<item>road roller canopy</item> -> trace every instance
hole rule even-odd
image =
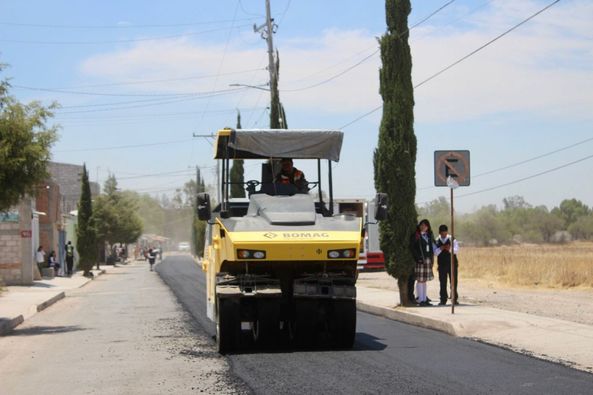
[[[325,159],[338,162],[343,139],[343,132],[336,130],[277,129],[223,129],[218,131],[215,148],[215,159],[257,159],[280,158],[305,159]]]

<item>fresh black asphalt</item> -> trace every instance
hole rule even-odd
[[[496,347],[401,323],[365,313],[358,312],[356,341],[353,350],[302,350],[281,348],[277,350],[254,350],[228,356],[235,374],[257,394],[405,394],[409,393],[452,394],[593,394],[593,375]],[[173,291],[181,303],[208,335],[215,336],[215,325],[206,317],[205,275],[189,256],[170,256],[157,266],[157,272]]]

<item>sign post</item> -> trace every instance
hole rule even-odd
[[[450,256],[451,260],[450,265],[450,271],[451,275],[450,279],[451,289],[451,313],[455,314],[455,303],[458,297],[456,291],[456,283],[455,279],[456,269],[454,263],[454,236],[455,232],[454,223],[454,189],[460,186],[470,186],[470,152],[466,150],[462,151],[435,151],[434,155],[435,163],[435,186],[447,186],[450,190],[450,197],[451,233]]]

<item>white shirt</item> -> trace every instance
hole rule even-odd
[[[458,252],[459,248],[458,243],[456,239],[454,239],[453,242],[453,253],[455,256]],[[439,236],[438,240],[440,240],[442,244],[446,244],[448,240],[450,240],[451,235],[448,235],[444,238],[443,238]],[[440,248],[437,248],[435,251],[435,255],[438,256],[442,252]]]

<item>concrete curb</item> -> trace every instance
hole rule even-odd
[[[24,322],[24,318],[23,315],[20,315],[16,317],[11,319],[0,319],[0,336],[3,336],[11,331],[17,326]]]
[[[38,313],[39,312],[47,308],[63,298],[65,298],[65,292],[63,291],[45,301],[40,304],[38,304],[36,309]]]
[[[453,336],[459,336],[456,331],[454,326],[452,324],[427,317],[422,317],[415,314],[408,313],[402,310],[394,310],[389,308],[374,306],[357,300],[357,309],[361,311],[380,316],[393,320],[398,321],[412,325],[435,330],[441,331]]]

